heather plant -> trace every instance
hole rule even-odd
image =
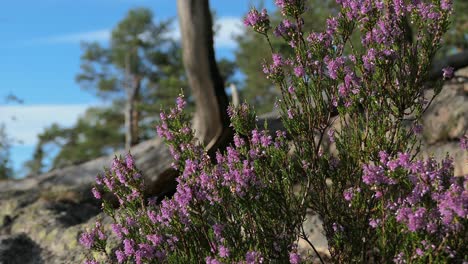
[[[409,263],[413,262],[426,263],[443,263],[449,260],[460,261],[467,258],[466,245],[467,220],[468,212],[468,177],[454,177],[452,162],[448,157],[439,164],[432,158],[425,161],[410,161],[408,153],[398,153],[396,158],[390,159],[387,152],[379,152],[380,161],[373,165],[364,165],[362,180],[373,192],[374,211],[370,214],[369,225],[374,228],[377,235],[378,254],[389,260],[393,258],[395,263]],[[346,191],[345,199],[349,201],[350,208],[354,206],[354,202],[364,198],[355,190],[351,189]]]
[[[284,58],[272,49],[272,64],[262,66],[267,77],[281,89],[283,96],[278,103],[282,113],[283,123],[294,144],[297,159],[302,159],[303,169],[302,175],[307,182],[309,207],[322,217],[331,255],[335,262],[384,262],[392,259],[424,263],[428,260],[446,261],[450,257],[460,260],[466,258],[466,252],[460,244],[466,231],[466,185],[460,185],[455,195],[459,201],[455,206],[461,214],[456,217],[457,228],[449,232],[445,225],[439,225],[431,231],[423,230],[403,229],[389,220],[385,223],[393,228],[383,226],[376,232],[376,221],[383,221],[393,213],[385,203],[395,203],[392,208],[399,214],[404,207],[410,219],[415,213],[421,218],[430,216],[421,213],[423,209],[437,217],[436,211],[443,211],[437,198],[423,205],[427,207],[418,211],[419,206],[406,202],[408,193],[414,188],[421,188],[414,180],[418,173],[425,175],[431,172],[431,167],[423,167],[421,171],[401,172],[400,177],[414,179],[404,181],[388,176],[381,184],[393,184],[388,200],[381,201],[375,191],[375,184],[369,183],[367,171],[380,162],[379,153],[385,153],[390,161],[402,155],[408,162],[413,161],[419,150],[420,117],[433,98],[424,98],[426,79],[434,55],[440,46],[440,40],[448,26],[448,17],[451,13],[451,1],[368,1],[340,0],[341,11],[337,16],[329,18],[325,32],[304,33],[301,15],[305,10],[303,1],[278,0],[277,3],[285,19],[273,30],[276,36],[284,39],[296,51],[292,57]],[[421,233],[440,233],[437,239],[446,238],[439,245],[447,254],[431,251],[420,252],[422,246],[416,243],[426,241]],[[259,33],[267,36],[265,30],[271,28],[263,13],[252,11],[245,22]],[[327,139],[337,147],[334,153],[324,152],[322,142]],[[445,68],[442,75],[447,79],[453,77],[453,69]],[[397,214],[398,224],[405,224],[404,217]],[[434,84],[436,96],[441,87],[441,82]],[[353,43],[355,34],[361,37],[361,43]],[[445,184],[439,193],[450,192]],[[444,179],[444,184],[457,181]],[[358,199],[349,200],[356,192]]]
[[[174,263],[188,263],[204,261],[210,263],[233,262],[259,263],[275,260],[282,263],[299,261],[296,245],[300,225],[304,220],[306,204],[304,199],[294,193],[293,188],[299,176],[289,163],[288,148],[284,132],[278,131],[273,137],[265,130],[257,130],[254,126],[255,116],[245,104],[237,108],[231,107],[229,113],[236,130],[246,132],[235,134],[233,146],[227,147],[225,153],[217,152],[215,161],[212,161],[202,147],[197,145],[188,121],[182,110],[186,102],[180,97],[177,101],[177,106],[167,113],[160,113],[161,123],[157,128],[158,134],[166,140],[174,160],[172,166],[182,173],[177,179],[178,187],[172,199],[163,199],[160,205],[156,205],[156,199],[144,200],[141,192],[143,183],[141,175],[136,169],[131,155],[127,155],[125,159],[115,158],[111,168],[97,178],[97,187],[92,189],[96,198],[101,199],[103,191],[113,193],[117,198],[120,208],[116,210],[104,199],[104,211],[113,218],[112,230],[122,243],[114,252],[117,263],[157,263],[161,262]],[[97,224],[95,228],[83,234],[80,242],[88,248],[92,248],[107,255],[105,242],[107,237],[102,234],[101,224]]]
[[[276,0],[284,19],[274,30],[265,11],[252,10],[245,18],[245,24],[266,37],[270,29],[294,49],[294,56],[284,58],[272,49],[272,63],[263,65],[264,74],[283,92],[277,103],[285,130],[273,133],[266,127],[262,130],[255,126],[255,112],[246,105],[228,108],[235,134],[232,145],[210,158],[202,146],[198,145],[184,111],[185,101],[180,97],[175,108],[161,114],[157,132],[167,143],[174,160],[172,166],[180,172],[176,193],[159,204],[156,198],[145,200],[141,192],[144,184],[131,156],[114,159],[112,167],[97,179],[97,185],[93,192],[96,198],[101,199],[104,191],[116,195],[120,206],[116,210],[105,200],[103,210],[113,218],[112,230],[121,243],[109,252],[101,223],[83,234],[80,241],[87,247],[103,252],[104,256],[119,263],[190,263],[195,262],[218,263],[277,263],[311,261],[310,255],[299,256],[297,246],[299,237],[307,241],[312,251],[316,250],[301,226],[309,209],[321,217],[332,260],[338,263],[396,262],[405,263],[449,262],[467,260],[467,254],[463,243],[466,239],[468,204],[467,177],[454,177],[450,158],[439,164],[434,160],[418,161],[415,157],[419,151],[420,117],[433,98],[423,98],[428,71],[443,34],[447,29],[451,6],[450,1],[376,1],[339,0],[341,10],[337,16],[329,18],[325,32],[303,33],[304,0]],[[445,68],[443,74],[446,79],[453,77],[453,69]],[[353,42],[355,34],[361,37],[360,49]],[[434,84],[438,94],[441,82]],[[412,30],[407,25],[403,20],[409,20]],[[326,147],[334,144],[334,151]]]

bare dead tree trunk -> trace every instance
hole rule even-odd
[[[226,111],[229,103],[228,98],[224,89],[224,82],[221,76],[216,63],[213,42],[212,16],[210,12],[208,0],[178,0],[177,2],[183,52],[183,57],[184,65],[192,92],[195,98],[196,108],[193,125],[198,140],[206,146],[209,152],[223,146],[229,141],[232,136],[232,131],[229,127],[229,118]]]
[[[229,102],[224,89],[224,83],[216,63],[213,44],[213,38],[212,19],[208,0],[178,0],[177,2],[182,44],[184,66],[195,101],[196,109],[194,114],[193,127],[195,129],[198,140],[205,145],[209,155],[213,157],[216,151],[225,147],[232,140],[233,132],[229,125],[229,118],[227,114],[227,109]],[[174,169],[170,168],[160,174],[160,180],[147,188],[145,192],[148,195],[156,195],[160,198],[173,195],[177,185],[176,178],[179,174]]]
[[[132,136],[131,126],[133,114],[132,116],[133,109],[132,104],[127,98],[125,109],[125,149],[128,150],[129,150],[131,146]]]
[[[240,104],[240,98],[238,90],[235,84],[231,83],[230,86],[231,92],[232,104],[235,106],[239,106]]]
[[[133,146],[138,143],[138,128],[139,114],[136,108],[137,101],[139,97],[139,93],[141,82],[139,78],[135,77],[131,85],[127,90],[127,94],[125,110],[125,149],[128,150]]]

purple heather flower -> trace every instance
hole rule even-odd
[[[444,10],[448,10],[452,8],[452,0],[441,0],[440,5],[441,5],[441,9]]]
[[[163,241],[163,237],[159,235],[155,234],[151,234],[153,235],[148,235],[145,237],[155,245],[153,246],[157,246]]]
[[[220,264],[222,263],[215,258],[211,258],[213,257],[209,256],[205,258],[205,260],[206,264]]]
[[[216,237],[219,238],[221,237],[221,234],[224,228],[225,227],[221,224],[214,224],[212,228],[213,228],[213,231]]]
[[[368,185],[392,184],[393,184],[397,183],[392,179],[388,178],[385,174],[385,170],[380,166],[365,165],[363,167],[363,174],[362,178],[364,183]]]
[[[334,223],[333,222],[332,227],[335,233],[336,232],[343,231],[343,228],[340,224]]]
[[[252,135],[251,142],[253,145],[257,145],[259,144],[261,139],[261,135],[257,129],[253,129],[255,130],[252,130]]]
[[[197,168],[197,162],[189,159],[188,158],[185,162],[185,168],[183,173],[185,177],[187,177],[194,174],[196,172]]]
[[[239,148],[245,145],[245,142],[243,138],[242,138],[237,134],[235,134],[234,137],[234,145],[238,148]]]
[[[283,8],[287,7],[288,2],[291,2],[287,0],[276,0],[275,3],[277,6],[283,9]]]
[[[468,135],[464,135],[460,140],[460,143],[459,144],[461,149],[466,151],[467,149],[468,151]]]
[[[111,223],[111,228],[116,236],[120,239],[124,238],[123,237],[123,233],[122,226],[118,224],[113,223],[112,225]]]
[[[409,165],[410,154],[406,153],[398,153],[398,164],[403,167],[408,167]]]
[[[289,119],[293,119],[294,117],[294,110],[292,109],[288,109],[287,111],[288,117]]]
[[[235,149],[231,147],[228,147],[226,148],[227,152],[227,163],[229,164],[233,164],[240,161],[240,156],[239,152]]]
[[[343,84],[341,84],[343,83],[339,84],[338,89],[339,95],[343,97],[347,96],[348,95],[348,91],[347,87]]]
[[[229,257],[230,253],[230,251],[227,247],[223,246],[221,246],[218,248],[219,254],[219,256],[223,258],[225,258]]]
[[[405,9],[405,5],[403,0],[395,0],[393,1],[395,13],[399,16],[400,16],[404,15]]]
[[[91,233],[86,232],[82,233],[79,240],[80,244],[84,246],[85,248],[89,249],[93,246],[95,237],[94,238],[94,233]]]
[[[103,230],[98,229],[97,232],[99,240],[104,240],[106,239],[106,235],[101,231]]]
[[[301,66],[298,66],[294,68],[294,74],[298,77],[303,77],[305,73],[304,70],[305,69]]]
[[[107,188],[111,191],[113,191],[115,182],[114,183],[114,179],[106,177],[103,180]]]
[[[126,167],[129,169],[134,169],[134,160],[131,154],[129,153],[127,153],[126,158]]]
[[[248,251],[246,254],[246,259],[245,257],[246,263],[246,264],[250,264],[263,263],[263,258],[260,252],[252,251]]]
[[[149,259],[153,257],[154,255],[155,249],[150,245],[145,243],[142,243],[138,244],[138,250],[136,250],[135,255],[138,264],[138,261],[139,259],[141,264],[141,260],[145,259]]]
[[[294,94],[295,93],[295,89],[294,86],[290,85],[288,88],[288,92],[291,94]]]
[[[388,161],[389,156],[388,153],[387,153],[384,151],[380,151],[379,154],[380,161],[382,164],[386,164]]]
[[[163,121],[167,120],[167,116],[164,112],[160,112],[160,120]]]
[[[427,3],[418,3],[417,7],[417,11],[418,11],[420,16],[425,19],[428,19],[429,14],[431,11],[431,9],[432,5]]]
[[[343,192],[343,196],[346,201],[351,201],[354,195],[354,187],[353,189],[352,187],[348,189]]]
[[[147,210],[147,215],[152,223],[156,223],[157,221],[157,216],[155,212],[150,210],[148,212]]]
[[[301,263],[301,258],[299,254],[294,252],[291,252],[289,255],[289,260],[291,264],[297,264]]]
[[[102,176],[98,174],[96,177],[95,181],[97,185],[102,185],[103,184],[102,177]]]
[[[369,221],[369,225],[373,228],[375,228],[379,225],[380,221],[380,219],[370,219]]]
[[[281,36],[288,40],[291,38],[291,34],[296,30],[296,25],[287,19],[282,20],[279,25],[275,28],[274,32],[273,32],[276,37],[280,37]]]
[[[370,48],[367,52],[367,54],[362,57],[363,61],[364,67],[367,71],[371,72],[374,70],[375,66],[375,62],[377,54],[376,50],[374,48]]]
[[[407,215],[408,219],[406,224],[407,224],[409,230],[414,232],[422,228],[423,227],[426,220],[426,208],[422,207],[420,207],[415,211]]]
[[[464,188],[457,184],[451,184],[450,188],[438,198],[438,209],[442,217],[443,222],[446,226],[450,225],[452,221],[454,216],[456,215],[463,219],[468,216],[468,192]],[[466,179],[465,182],[466,185]]]
[[[333,129],[329,129],[327,133],[327,134],[329,138],[330,142],[333,142],[331,143],[335,142],[335,136],[334,138],[335,130]]]
[[[83,263],[86,264],[99,264],[96,260],[92,259],[93,260],[87,260]]]
[[[102,198],[101,193],[96,189],[98,188],[94,187],[92,188],[92,192],[94,196],[96,199],[100,199]]]
[[[334,17],[327,19],[327,26],[326,33],[331,36],[332,35],[336,32],[338,25],[338,20]]]
[[[387,165],[390,170],[390,171],[394,171],[398,168],[399,164],[398,160],[392,160],[388,162],[387,161]]]
[[[264,134],[263,136],[262,134],[260,141],[261,141],[261,145],[266,148],[272,144],[272,137],[270,135]]]
[[[328,73],[331,79],[332,79],[336,80],[338,76],[338,72],[340,68],[344,65],[344,59],[343,57],[339,57],[337,58],[328,60],[326,63],[327,65]]]
[[[126,256],[123,251],[120,250],[116,250],[115,253],[118,263],[123,263],[125,261],[126,257]]]
[[[454,68],[449,66],[450,67],[446,67],[442,69],[443,73],[443,77],[445,80],[453,78],[454,74]]]
[[[402,252],[401,251],[398,255],[397,254],[393,260],[395,263],[400,264],[406,263],[405,256],[406,255]]]
[[[126,239],[123,241],[124,247],[124,251],[125,255],[129,257],[133,255],[135,253],[134,246],[134,242],[132,240]]]
[[[374,195],[374,197],[378,199],[382,197],[383,195],[382,191],[376,191]]]
[[[269,18],[266,9],[263,9],[261,13],[257,10],[254,8],[250,10],[244,20],[244,25],[249,26],[250,26],[256,31],[262,33],[266,33],[270,27],[269,22]]]
[[[118,168],[114,170],[117,177],[120,182],[125,185],[127,182],[127,180],[125,176],[120,169],[119,170]]]
[[[131,193],[126,196],[127,200],[128,201],[132,201],[136,199],[140,196],[140,192],[138,191],[139,190],[133,189]]]
[[[182,208],[183,208],[187,207],[192,199],[193,195],[192,190],[187,184],[181,184],[179,183],[177,187],[177,190],[175,194],[174,195],[174,201]]]
[[[186,104],[186,102],[182,96],[179,96],[179,98],[178,96],[176,100],[177,108],[180,112],[181,111],[183,110]]]
[[[273,65],[275,67],[281,67],[283,64],[282,56],[280,54],[276,54],[276,53],[272,55]]]
[[[131,227],[135,226],[136,224],[136,220],[134,218],[127,216],[126,219],[126,224]]]
[[[412,128],[412,130],[415,134],[419,135],[421,134],[423,130],[423,126],[420,124],[414,124]]]

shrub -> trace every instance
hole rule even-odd
[[[177,191],[172,198],[165,198],[159,206],[155,200],[145,201],[141,193],[143,182],[131,156],[115,159],[110,170],[97,178],[98,188],[92,189],[97,199],[103,190],[116,195],[120,203],[120,209],[113,209],[104,200],[104,211],[116,221],[111,227],[122,243],[110,256],[119,262],[154,263],[226,262],[265,263],[297,263],[310,260],[309,256],[300,256],[297,252],[298,237],[304,238],[315,251],[301,226],[309,208],[322,218],[332,260],[338,263],[361,262],[413,262],[417,263],[459,261],[467,258],[464,242],[467,226],[467,177],[455,179],[449,158],[440,165],[433,160],[417,161],[415,157],[419,150],[420,117],[432,99],[423,97],[428,71],[443,34],[447,29],[451,6],[450,1],[378,1],[339,0],[341,12],[328,20],[325,32],[302,32],[304,5],[303,0],[276,0],[285,18],[274,30],[276,36],[284,39],[294,51],[294,55],[286,58],[272,50],[272,64],[263,66],[265,74],[282,92],[282,98],[277,102],[285,130],[274,133],[255,127],[255,113],[246,105],[228,109],[235,132],[234,143],[212,161],[201,146],[197,145],[183,110],[185,103],[181,96],[171,112],[163,113],[157,131],[167,142],[174,159],[173,167],[179,171]],[[264,36],[271,28],[266,11],[253,10],[246,16],[245,23]],[[83,234],[82,243],[89,248],[105,251],[106,236],[98,223],[94,229]],[[443,78],[452,78],[453,71],[446,67]],[[326,142],[336,145],[336,152],[325,149]],[[352,43],[352,36],[361,36],[361,43]],[[442,86],[440,82],[436,84],[436,95]]]

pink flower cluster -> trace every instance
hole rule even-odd
[[[445,160],[439,165],[433,158],[425,161],[410,161],[410,155],[406,153],[399,153],[395,159],[390,159],[388,153],[381,151],[380,156],[380,165],[364,165],[363,172],[363,181],[370,186],[375,193],[374,198],[383,202],[387,212],[383,218],[371,219],[370,225],[376,228],[390,217],[395,217],[396,221],[404,225],[408,232],[423,234],[431,238],[432,243],[439,243],[451,235],[466,232],[468,216],[468,176],[460,177],[453,176],[453,165],[450,159]],[[398,183],[398,191],[394,190],[392,186]],[[349,198],[345,192],[345,199]]]
[[[263,9],[260,13],[257,9],[252,9],[247,15],[244,19],[244,25],[252,27],[254,30],[260,33],[265,34],[270,28],[270,23],[268,15],[266,9]]]
[[[177,180],[178,184],[172,199],[164,199],[157,206],[155,200],[145,201],[141,192],[143,188],[143,180],[135,165],[133,157],[128,153],[124,159],[115,157],[110,168],[104,175],[99,175],[96,179],[97,186],[91,191],[98,200],[103,198],[102,192],[111,192],[118,200],[122,208],[115,211],[107,210],[115,221],[111,226],[112,231],[122,243],[115,251],[114,256],[118,263],[132,261],[139,264],[152,260],[165,261],[170,255],[185,246],[184,241],[194,229],[207,228],[206,232],[214,234],[205,238],[210,247],[210,252],[205,258],[206,263],[221,263],[229,258],[233,249],[226,238],[225,231],[226,223],[220,223],[200,228],[200,206],[223,207],[223,203],[236,201],[256,201],[264,191],[265,184],[259,174],[255,163],[269,156],[269,152],[286,148],[284,132],[277,132],[275,139],[266,131],[252,130],[249,135],[234,134],[234,146],[229,146],[224,153],[218,152],[213,162],[201,146],[194,145],[193,133],[185,131],[186,124],[181,123],[185,102],[182,98],[178,98],[176,108],[170,110],[170,114],[162,113],[158,133],[170,146],[173,156],[177,161],[173,167],[181,172]],[[101,236],[100,225],[91,232],[83,233],[80,241],[86,248],[97,248],[106,237]],[[263,263],[264,255],[257,251],[245,251],[245,263]],[[232,118],[252,116],[244,105],[235,109],[231,107],[229,111]],[[294,254],[290,256],[292,263],[298,263],[299,257]]]

